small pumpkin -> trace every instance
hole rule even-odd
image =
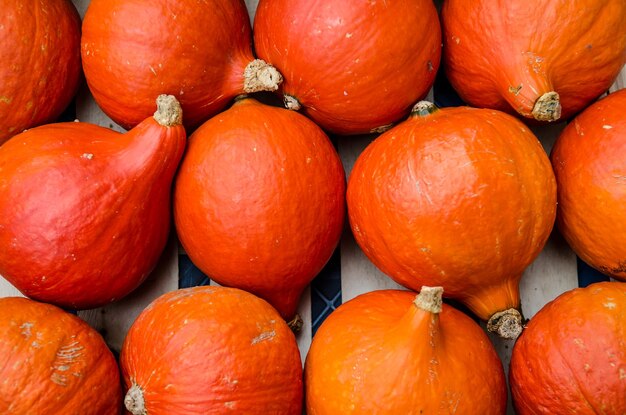
[[[78,13],[70,0],[49,0],[44,2],[32,0],[4,0],[2,4],[2,12],[0,16],[0,75],[0,144],[26,129],[52,121],[58,117],[68,105],[76,92],[81,78],[80,43],[80,32],[81,22]]]
[[[174,194],[174,217],[179,240],[194,264],[220,284],[240,288],[260,296],[275,306],[285,319],[293,319],[302,292],[328,261],[339,241],[343,228],[345,213],[345,174],[339,157],[331,142],[321,129],[301,114],[261,103],[250,97],[238,101],[229,109],[203,124],[190,138],[190,144],[176,179]]]
[[[421,414],[452,413],[492,415],[503,415],[506,409],[507,389],[502,365],[489,339],[480,327],[466,315],[450,306],[442,303],[442,287],[423,287],[419,295],[407,291],[393,290],[374,291],[359,296],[341,305],[324,321],[314,337],[305,363],[305,382],[307,415],[360,414]]]
[[[591,106],[578,116],[564,129],[554,145],[551,155],[552,162],[557,182],[558,196],[557,225],[560,231],[574,251],[587,263],[604,273],[614,278],[626,281],[626,90],[621,90],[606,97]]]
[[[7,415],[35,414],[40,415],[120,415],[121,403],[121,388],[119,372],[116,360],[99,333],[82,320],[54,306],[19,297],[0,298],[0,386],[0,413]]]
[[[194,128],[224,108],[236,95],[264,90],[275,90],[282,79],[281,75],[272,67],[261,60],[255,60],[252,54],[252,39],[249,15],[243,0],[211,0],[192,2],[184,0],[91,0],[84,18],[81,46],[84,73],[90,90],[100,108],[117,123],[127,129],[136,125],[152,113],[154,100],[161,94],[171,94],[178,98],[185,114],[185,127]]]
[[[623,338],[626,331],[626,284],[618,282],[603,282],[567,291],[546,305],[532,318],[513,348],[509,373],[512,398],[518,415],[605,414],[626,414],[626,343]]]
[[[302,407],[302,365],[294,334],[270,305],[252,294],[234,288],[201,286],[167,293],[157,299],[142,312],[130,328],[122,348],[120,362],[127,391],[124,401],[128,411],[134,415],[194,415],[235,413],[300,415]]]
[[[556,185],[548,157],[534,134],[515,118],[499,111],[464,107],[438,109],[431,103],[419,102],[410,118],[378,137],[358,157],[348,181],[347,199],[350,224],[357,243],[377,267],[397,282],[416,291],[423,285],[442,285],[448,296],[464,303],[480,318],[489,321],[488,327],[506,337],[516,337],[521,329],[520,304],[518,285],[523,272],[543,248],[552,230],[556,208]]]
[[[442,10],[442,23],[444,31],[444,64],[447,76],[455,90],[470,105],[518,113],[524,118],[542,121],[553,121],[569,118],[584,108],[608,89],[626,62],[626,3],[622,0],[572,0],[565,2],[546,0],[509,0],[502,2],[487,0],[449,0],[444,2]]]
[[[439,66],[441,51],[441,31],[437,12],[432,0],[390,0],[382,1],[336,0],[315,1],[305,0],[259,0],[254,21],[254,35],[255,49],[260,57],[275,66],[284,76],[282,91],[287,108],[300,109],[328,131],[340,134],[366,133],[383,129],[407,115],[415,102],[426,95],[433,83]]]
[[[88,123],[73,122],[44,125],[15,136],[0,148],[0,274],[27,296],[67,308],[93,308],[121,298],[137,287],[154,267],[166,244],[170,227],[170,190],[173,177],[184,150],[187,137],[181,123],[180,107],[174,97],[163,96],[158,99],[158,111],[125,135]]]

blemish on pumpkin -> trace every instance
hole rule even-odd
[[[157,76],[156,70],[151,66],[149,66],[150,69],[152,73],[156,76]]]
[[[432,72],[434,69],[434,67],[431,61],[429,59],[427,62],[427,68],[428,72]]]
[[[452,39],[457,45],[460,43],[460,38],[456,36],[455,37],[453,34]]]
[[[83,158],[90,160],[92,159],[94,155],[91,153],[84,153],[80,156]]]
[[[614,128],[610,125],[603,125],[603,127],[601,128],[608,130]]]
[[[591,370],[591,366],[590,365],[586,363],[584,366],[584,368],[585,372],[589,372]]]
[[[583,340],[579,338],[575,338],[573,341],[575,344],[581,348],[585,348]]]
[[[510,93],[512,93],[517,96],[520,92],[523,86],[522,84],[521,84],[516,87],[511,86],[510,85],[508,89]]]
[[[52,382],[58,385],[63,386],[67,386],[67,379],[65,376],[55,372],[51,375],[50,379]]]
[[[22,328],[21,334],[26,338],[30,338],[32,334],[31,329],[33,327],[33,323],[28,322],[24,322],[20,327],[21,330]]]
[[[275,330],[271,330],[271,331],[264,332],[252,339],[251,344],[253,345],[259,343],[263,341],[272,339],[276,334]]]
[[[607,302],[602,305],[606,308],[611,310],[616,308],[616,304],[613,302]]]
[[[581,127],[580,126],[579,122],[575,119],[574,121],[574,125],[576,133],[581,136],[584,136],[584,132],[583,132]]]
[[[12,102],[12,98],[5,96],[0,96],[0,101],[1,103],[10,104]]]
[[[619,379],[621,380],[626,379],[626,369],[622,368],[620,368],[619,373]]]
[[[346,33],[345,37],[347,38],[351,38],[353,35],[353,33]]]
[[[234,409],[235,407],[235,402],[229,401],[231,402],[226,402],[225,401],[224,406],[229,409]]]

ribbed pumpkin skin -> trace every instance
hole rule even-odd
[[[0,274],[27,296],[67,308],[93,308],[119,299],[137,287],[154,267],[166,244],[171,222],[170,191],[173,177],[185,147],[186,135],[182,125],[164,127],[150,117],[128,133],[122,134],[91,124],[74,122],[47,125],[35,128],[14,137],[0,148]]]
[[[468,305],[481,319],[487,319],[494,313],[519,306],[518,284],[524,270],[541,251],[553,227],[556,208],[555,179],[547,156],[536,137],[518,120],[504,113],[492,110],[459,107],[440,109],[429,115],[415,115],[380,136],[363,151],[355,163],[348,182],[347,199],[350,224],[357,242],[372,262],[386,274],[402,285],[417,291],[423,285],[444,287],[444,295],[458,299]]]
[[[405,116],[416,101],[425,96],[434,81],[441,55],[441,31],[436,10],[431,0],[387,0],[383,1],[337,0],[316,1],[304,0],[260,0],[254,20],[254,33],[255,49],[260,57],[278,68],[284,78],[282,93],[296,98],[303,107],[303,111],[325,129],[338,134],[368,133],[373,129],[390,124]]]
[[[510,384],[516,410],[519,415],[555,415],[576,414],[585,415],[626,413],[626,288],[626,284],[618,282],[604,282],[572,290],[561,295],[541,309],[532,319],[514,346],[510,368]]]
[[[413,302],[416,294],[406,291],[384,290],[363,294],[340,306],[324,322],[314,336],[305,366],[305,383],[307,415],[357,414],[361,415],[406,414],[467,414],[500,415],[505,414],[507,394],[505,378],[502,366],[489,339],[477,324],[461,312],[444,304],[442,312],[438,315],[417,308]]]
[[[443,3],[442,22],[444,33],[444,65],[448,79],[462,98],[470,105],[518,113],[525,117],[532,118],[531,112],[537,99],[546,92],[555,91],[559,94],[562,107],[561,119],[567,119],[581,110],[610,86],[626,61],[626,3],[622,0],[510,0],[504,1],[482,0],[448,0]]]
[[[80,46],[80,17],[70,0],[49,0],[45,1],[25,0],[3,0],[0,16],[0,60],[4,64],[0,65],[0,144],[24,130],[53,120],[61,114],[76,93],[81,75]]]
[[[170,292],[155,300],[134,322],[125,340],[120,358],[123,375],[127,390],[134,383],[142,389],[147,413],[151,415],[192,415],[240,413],[245,414],[277,414],[300,415],[302,407],[302,364],[294,335],[275,310],[266,302],[246,292],[234,288],[202,286]]]
[[[322,130],[301,114],[263,104],[250,98],[237,102],[233,107],[203,124],[190,138],[190,144],[176,179],[174,194],[174,218],[179,239],[193,263],[211,278],[224,285],[240,288],[260,296],[276,307],[284,318],[290,319],[294,316],[301,293],[328,261],[339,241],[343,228],[345,213],[345,176],[339,156]]]
[[[243,75],[246,65],[253,60],[251,48],[251,33],[249,17],[243,0],[213,0],[198,2],[179,0],[91,0],[84,19],[81,46],[84,72],[89,88],[100,108],[117,123],[128,129],[152,114],[154,101],[159,94],[172,94],[180,101],[185,115],[184,122],[187,127],[195,127],[225,107],[232,98],[243,92]]]
[[[604,273],[626,282],[626,90],[621,90],[595,103],[574,119],[564,130],[556,142],[551,155],[554,170],[557,181],[558,197],[557,224],[560,231],[573,249],[584,261]]]
[[[54,306],[18,297],[0,298],[0,386],[0,413],[7,415],[35,414],[40,415],[118,415],[121,408],[121,389],[119,371],[115,358],[100,335],[82,320]]]

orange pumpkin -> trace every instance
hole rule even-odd
[[[304,0],[259,0],[254,22],[255,49],[260,57],[275,66],[284,76],[282,91],[287,107],[293,109],[303,108],[303,112],[329,131],[341,134],[365,133],[386,128],[408,114],[412,105],[426,94],[432,85],[439,66],[441,51],[441,31],[437,12],[431,0],[387,0],[383,1],[337,0],[316,1]]]
[[[606,414],[626,414],[626,344],[624,337],[626,330],[626,284],[617,282],[603,282],[566,292],[542,308],[531,320],[515,344],[510,365],[510,382],[513,400],[518,415],[548,415],[575,414],[583,415]]]
[[[176,179],[174,195],[174,217],[179,238],[190,259],[207,275],[221,284],[247,290],[270,302],[287,319],[294,317],[301,293],[329,260],[342,234],[345,212],[345,176],[339,156],[322,130],[304,116],[287,110],[262,104],[250,97],[239,101],[231,108],[205,123],[190,138],[190,144]]]
[[[621,90],[595,103],[578,116],[565,128],[553,147],[551,157],[557,182],[558,198],[557,224],[560,231],[574,251],[587,263],[604,273],[618,279],[626,281],[626,90]]]
[[[337,308],[323,323],[314,337],[306,360],[305,373],[306,406],[308,415],[358,414],[362,415],[459,413],[463,414],[500,415],[505,414],[507,395],[506,382],[502,365],[489,339],[480,327],[466,315],[441,302],[442,288],[423,287],[419,295],[406,291],[391,290],[375,291],[361,295]]]
[[[519,282],[524,270],[537,256],[546,242],[554,223],[556,207],[555,179],[547,156],[536,137],[518,120],[502,112],[464,107],[438,109],[427,101],[417,104],[410,118],[377,138],[359,156],[349,178],[347,197],[350,224],[357,242],[374,264],[397,282],[416,291],[423,285],[442,285],[448,296],[462,301],[481,319],[490,320],[489,328],[505,336],[515,337],[521,329],[521,317],[515,309],[519,307]]]
[[[127,129],[136,125],[152,113],[154,101],[159,94],[171,94],[178,98],[185,114],[185,125],[193,129],[221,110],[237,95],[264,90],[275,90],[282,79],[280,74],[272,67],[252,56],[250,19],[243,0],[210,0],[191,2],[183,0],[91,0],[84,18],[81,46],[84,72],[89,88],[100,108],[115,121]]]
[[[53,120],[59,116],[68,105],[77,91],[81,75],[80,46],[80,28],[81,22],[78,13],[70,0],[49,0],[45,1],[25,0],[3,0],[0,16],[0,75],[0,144],[24,130]]]
[[[234,288],[201,286],[170,292],[160,297],[144,310],[133,324],[124,342],[120,358],[123,376],[127,391],[124,401],[128,411],[135,415],[193,415],[237,413],[246,414],[271,414],[300,415],[302,407],[302,364],[294,335],[275,310],[266,302],[246,292]]]
[[[18,297],[0,298],[0,386],[0,413],[7,415],[35,414],[40,415],[118,415],[121,408],[121,389],[119,371],[115,358],[100,335],[82,320],[54,306]]]
[[[608,89],[626,62],[626,3],[622,0],[573,0],[567,1],[537,0],[533,1],[519,0],[496,1],[490,0],[449,0],[443,3],[442,20],[444,31],[444,65],[448,79],[462,98],[470,105],[517,113],[526,118],[547,121],[570,118]]]
[[[181,123],[180,107],[174,98],[163,96],[158,101],[159,108],[153,117],[148,118],[125,135],[93,124],[75,122],[44,125],[15,136],[0,148],[0,274],[27,296],[68,308],[93,308],[121,298],[137,287],[152,270],[165,246],[170,228],[170,190],[173,177],[184,150],[186,135]]]

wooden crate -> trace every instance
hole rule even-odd
[[[304,322],[303,331],[297,336],[303,362],[312,338],[313,323],[319,324],[325,315],[338,305],[364,292],[388,288],[402,288],[379,271],[364,255],[355,242],[350,232],[346,230],[331,264],[322,273],[315,284],[304,292],[298,311]],[[170,240],[155,270],[141,287],[124,299],[98,309],[79,311],[78,315],[101,332],[111,349],[119,351],[127,331],[138,314],[154,299],[162,294],[192,284],[194,279],[180,275],[190,265],[173,232]],[[525,317],[530,318],[542,307],[564,291],[605,278],[582,263],[577,258],[556,230],[539,256],[524,273],[520,286],[522,306]],[[75,101],[76,116],[79,120],[96,124],[120,131],[125,131],[107,117],[94,102],[87,88],[84,84]],[[376,136],[370,135],[335,139],[348,178],[357,156]],[[532,128],[548,153],[565,123],[559,123]],[[335,280],[339,294],[328,295],[325,314],[312,310],[315,297],[324,286],[329,284],[328,278]],[[490,335],[507,372],[513,343]],[[0,297],[22,295],[5,280],[0,277]],[[626,72],[625,68],[608,92],[612,92],[626,87]],[[83,17],[90,0],[72,0]],[[252,18],[259,0],[245,0]],[[443,98],[436,89],[431,90],[427,99],[437,102]],[[514,414],[509,398],[508,414]],[[215,284],[207,279],[204,283]]]

